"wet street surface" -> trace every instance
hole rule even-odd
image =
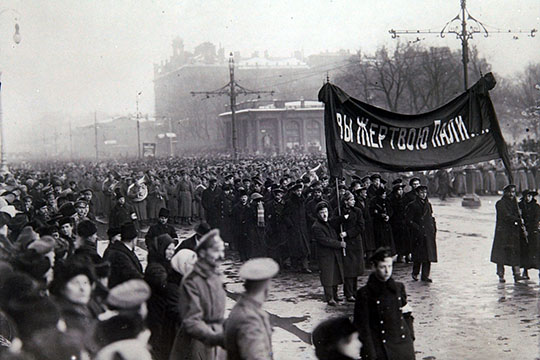
[[[499,284],[494,265],[489,261],[495,223],[495,203],[498,197],[482,197],[482,206],[478,209],[468,209],[461,206],[461,198],[452,198],[443,203],[437,199],[431,200],[437,223],[438,262],[432,265],[431,284],[411,280],[411,264],[394,264],[394,279],[405,283],[409,304],[413,307],[416,359],[459,359],[540,359],[539,332],[540,328],[538,270],[529,271],[530,280],[523,284],[514,284],[511,269],[506,267],[506,283]],[[301,274],[283,270],[275,279],[269,300],[265,304],[273,325],[273,347],[275,359],[315,359],[313,348],[310,344],[310,333],[319,322],[332,316],[353,314],[354,304],[344,302],[336,307],[329,307],[323,300],[323,292],[317,273]],[[238,296],[243,290],[242,281],[236,276],[240,264],[235,253],[229,253],[222,268],[226,277],[227,303],[227,313],[232,308]],[[186,229],[178,229],[180,238],[185,238],[193,232]],[[364,276],[360,277],[359,286],[366,284],[369,269]],[[144,250],[138,249],[139,257],[144,258]]]
[[[407,264],[394,264],[394,279],[405,283],[409,302],[413,309],[416,340],[415,345],[417,359],[539,359],[539,331],[538,300],[539,296],[538,271],[530,271],[531,280],[522,285],[514,283],[510,267],[506,269],[506,284],[499,284],[494,265],[489,260],[494,230],[496,197],[483,197],[480,209],[468,209],[461,207],[461,198],[452,198],[443,203],[437,199],[431,200],[438,227],[437,239],[439,262],[431,266],[433,283],[415,282],[410,275],[412,266]],[[315,359],[313,348],[310,344],[310,332],[321,321],[329,317],[343,314],[352,316],[354,303],[343,303],[337,307],[329,307],[323,300],[323,292],[317,274],[299,274],[291,272],[281,272],[275,280],[271,296],[265,305],[274,326],[273,343],[275,359]],[[232,307],[234,295],[243,291],[242,282],[235,276],[240,263],[229,259],[223,266],[227,278],[228,308]],[[360,279],[359,286],[365,285],[369,271]]]

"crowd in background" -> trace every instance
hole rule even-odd
[[[206,294],[197,293],[203,283],[219,288],[218,266],[226,245],[242,262],[261,257],[272,258],[281,269],[308,273],[319,271],[327,303],[335,307],[341,300],[336,286],[344,283],[345,300],[356,302],[358,279],[376,250],[383,247],[400,262],[414,262],[412,276],[416,281],[422,269],[421,281],[429,281],[429,263],[436,261],[435,224],[427,194],[443,198],[467,193],[473,183],[477,194],[500,194],[509,181],[500,162],[490,162],[467,167],[417,173],[347,173],[343,179],[329,178],[323,157],[316,155],[287,155],[274,157],[252,157],[234,161],[229,156],[212,156],[143,160],[126,163],[24,163],[13,167],[0,186],[0,347],[5,358],[63,358],[43,354],[84,353],[95,359],[114,359],[117,352],[124,351],[123,358],[184,359],[203,353],[205,358],[219,358],[218,348],[224,348],[224,293],[216,290]],[[516,186],[536,190],[536,170],[525,166],[515,169]],[[194,227],[196,233],[190,238],[179,242],[176,230],[179,226]],[[145,269],[135,252],[136,246],[142,246],[149,252]],[[248,286],[246,293],[258,298],[261,291],[258,286]],[[105,252],[98,251],[98,239],[109,240]],[[150,342],[151,353],[140,346]],[[137,239],[145,237],[144,245]]]

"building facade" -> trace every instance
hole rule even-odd
[[[325,151],[324,120],[324,104],[316,101],[298,100],[300,101],[275,101],[271,102],[255,101],[239,104],[235,113],[235,119],[237,138],[237,148],[239,153],[250,154],[280,154],[293,151],[310,152]],[[226,112],[219,115],[225,125],[225,142],[228,149],[232,148],[232,135],[231,112]]]

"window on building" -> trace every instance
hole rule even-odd
[[[321,144],[321,125],[318,121],[314,120],[309,120],[306,125],[306,141],[308,146],[320,146]]]
[[[292,121],[286,122],[284,126],[285,130],[285,144],[287,148],[292,148],[296,146],[300,146],[300,124],[296,121]]]

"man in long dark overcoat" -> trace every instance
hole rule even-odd
[[[406,204],[403,196],[404,192],[404,185],[398,183],[393,186],[393,189],[389,199],[392,210],[392,214],[390,218],[390,224],[392,229],[393,239],[398,257],[397,261],[400,262],[409,260],[409,256],[411,252],[411,248],[410,239],[407,235],[407,227],[405,213]]]
[[[357,289],[358,276],[364,275],[364,254],[362,236],[365,232],[364,218],[361,210],[355,207],[355,200],[354,196],[351,192],[347,191],[342,199],[342,205],[340,215],[336,209],[332,223],[335,227],[338,234],[346,243],[346,253],[343,258],[344,276],[344,294],[347,301],[354,302]]]
[[[265,220],[266,224],[265,235],[265,244],[268,254],[279,264],[281,268],[285,268],[285,261],[289,256],[289,249],[287,245],[287,231],[284,216],[284,211],[285,203],[283,199],[285,191],[281,188],[277,188],[272,191],[272,198],[265,203]]]
[[[295,268],[307,273],[311,273],[308,264],[308,258],[310,254],[309,239],[307,228],[307,222],[304,201],[302,197],[302,184],[296,184],[290,189],[290,193],[284,209],[284,220],[287,228],[288,242],[291,260],[291,265]]]
[[[436,231],[436,223],[432,213],[432,207],[427,197],[427,186],[421,185],[416,188],[417,196],[415,200],[408,204],[406,211],[407,222],[410,228],[413,246],[412,256],[413,264],[412,278],[416,281],[422,269],[421,281],[432,282],[429,277],[432,262],[437,262]]]
[[[491,254],[491,262],[497,264],[497,273],[500,282],[505,282],[504,275],[505,271],[504,266],[507,265],[512,267],[514,278],[516,282],[522,280],[520,273],[520,244],[521,238],[526,235],[523,230],[523,224],[516,199],[516,185],[508,185],[504,188],[502,198],[496,204],[496,225],[494,239]]]
[[[343,256],[342,249],[347,247],[345,241],[340,240],[336,231],[330,224],[328,220],[329,216],[328,204],[322,200],[317,207],[318,218],[312,228],[312,234],[318,246],[317,251],[321,282],[324,289],[325,299],[330,306],[336,306],[340,300],[337,295],[338,285],[343,283],[344,276],[343,267]]]

